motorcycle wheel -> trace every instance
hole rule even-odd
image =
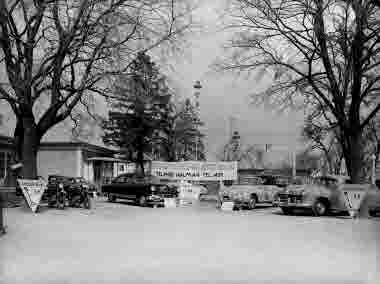
[[[91,209],[91,202],[89,197],[87,195],[84,199],[84,203],[83,201],[84,205],[84,208],[87,209]]]
[[[66,195],[64,193],[60,193],[59,195],[58,193],[57,200],[57,208],[62,210],[65,209],[66,205]]]

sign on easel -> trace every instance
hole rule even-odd
[[[233,211],[234,207],[234,202],[232,201],[225,201],[227,202],[223,202],[221,206],[221,210],[224,211]]]
[[[167,208],[176,208],[177,206],[177,202],[175,198],[164,198],[164,207]]]
[[[47,186],[46,182],[42,180],[23,179],[19,179],[17,180],[22,191],[29,206],[32,210],[35,213],[40,203],[42,196]]]
[[[180,183],[179,190],[179,194],[178,199],[179,197],[179,203],[180,207],[183,207],[190,206],[198,204],[201,188],[190,183],[185,181],[181,181]]]
[[[343,192],[345,203],[351,217],[355,217],[357,213],[366,194],[366,192],[362,190],[344,190]]]

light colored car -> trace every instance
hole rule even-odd
[[[313,183],[300,185],[289,185],[288,187],[278,194],[277,199],[278,205],[286,215],[293,214],[296,209],[311,209],[316,216],[321,216],[326,215],[332,212],[348,212],[347,200],[344,192],[348,190],[357,190],[365,193],[365,201],[370,208],[365,210],[376,211],[378,201],[380,202],[380,191],[376,186],[372,185],[351,184],[349,177],[343,176],[330,175],[328,176],[321,176],[314,179]]]
[[[277,195],[282,189],[284,185],[284,178],[279,176],[270,176],[266,175],[264,176],[249,177],[249,179],[241,180],[239,184],[234,184],[227,186],[220,190],[219,195],[220,203],[230,201],[234,202],[234,207],[240,209],[244,207],[250,209],[254,209],[258,203],[269,203],[274,205],[274,200]]]

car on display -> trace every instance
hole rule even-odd
[[[317,216],[322,216],[334,212],[348,212],[347,203],[347,196],[343,193],[347,190],[357,190],[365,193],[365,199],[371,213],[376,212],[380,207],[380,191],[375,185],[366,185],[352,184],[349,177],[345,176],[329,175],[314,178],[314,179],[310,184],[296,185],[290,185],[277,195],[277,201],[278,205],[286,215],[293,214],[297,209],[310,210]]]
[[[113,179],[110,184],[106,184],[102,186],[102,192],[108,196],[108,201],[115,202],[118,198],[121,199],[131,200],[141,206],[164,206],[164,198],[174,198],[178,196],[178,192],[176,187],[162,182],[156,177],[152,176],[143,176],[135,174],[122,174]]]
[[[269,203],[274,205],[275,196],[288,184],[288,178],[284,176],[266,175],[262,175],[258,176],[252,176],[240,178],[238,184],[226,185],[220,190],[219,195],[220,203],[227,202],[233,202],[235,208],[239,209],[246,208],[250,209],[254,209],[258,203]]]

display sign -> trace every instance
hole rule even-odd
[[[190,183],[186,182],[181,182],[179,188],[179,198],[182,200],[198,200],[199,198],[200,193],[201,189],[199,186],[194,186]]]
[[[42,180],[22,179],[17,179],[18,183],[26,199],[29,206],[32,210],[34,212],[36,212],[38,206],[41,200],[43,194],[47,186],[46,182]]]
[[[237,180],[237,162],[205,162],[195,161],[173,162],[169,162],[153,161],[151,165],[151,174],[159,178],[164,179],[179,180],[200,181],[200,180],[204,181]]]
[[[226,201],[222,203],[221,208],[222,211],[233,211],[234,207],[234,202],[232,201]]]
[[[164,198],[164,207],[167,208],[176,208],[177,206],[177,202],[175,198]]]
[[[353,217],[354,217],[356,213],[357,213],[366,194],[366,192],[362,190],[344,190],[343,192],[345,203],[350,215]]]

